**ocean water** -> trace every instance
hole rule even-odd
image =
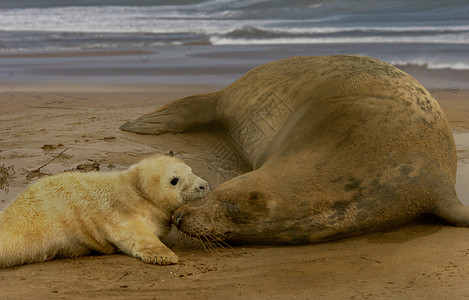
[[[247,54],[243,59],[252,62],[245,65],[250,67],[268,60],[294,55],[359,54],[373,56],[393,64],[403,66],[420,66],[428,69],[469,71],[469,1],[465,0],[240,0],[163,0],[159,1],[139,0],[128,1],[116,0],[1,0],[0,5],[0,54],[46,52],[79,51],[145,50],[162,53],[184,52],[181,57],[188,58],[187,48],[192,50],[191,54],[204,56],[195,49],[211,52],[237,50]],[[271,55],[268,50],[260,59],[258,50],[270,49],[283,55]],[[249,49],[257,50],[254,61],[250,54]]]
[[[457,50],[450,46],[469,44],[469,0],[316,0],[240,0],[172,1],[72,0],[66,1],[52,0],[1,0],[0,5],[0,52],[115,49],[172,45],[194,45],[198,44],[225,45],[340,44],[376,43],[380,44],[417,43],[434,45],[434,52],[443,51],[441,61],[427,61],[435,68],[469,69],[469,60],[450,59],[443,56],[458,56]],[[426,61],[417,59],[408,63],[422,64]]]

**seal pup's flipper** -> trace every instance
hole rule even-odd
[[[176,133],[185,131],[188,129],[217,121],[217,109],[219,97],[217,93],[211,93],[186,97],[173,101],[150,113],[142,116],[134,121],[128,121],[119,127],[121,130],[144,134],[160,134],[169,132]]]
[[[469,227],[469,207],[460,202],[456,194],[450,198],[448,198],[440,202],[433,211],[432,213],[437,216],[446,221],[454,225],[464,227]]]

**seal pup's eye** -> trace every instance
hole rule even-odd
[[[170,181],[171,185],[173,185],[174,186],[178,184],[179,180],[178,178],[174,178]]]

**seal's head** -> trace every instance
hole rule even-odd
[[[173,211],[178,207],[184,204],[200,199],[208,193],[209,189],[208,183],[204,180],[192,173],[192,169],[183,162],[175,157],[165,156],[154,156],[142,160],[136,165],[132,169],[136,171],[137,175],[137,186],[140,193],[147,198],[160,203],[167,203],[167,208]]]
[[[246,174],[226,182],[201,200],[190,203],[179,208],[173,215],[173,222],[179,230],[189,236],[205,241],[209,240],[218,241],[223,240],[233,244],[244,243],[269,244],[274,243],[293,242],[294,234],[289,234],[288,229],[289,225],[287,220],[288,214],[280,201],[275,195],[275,190],[269,191],[265,189],[260,189],[263,183],[261,178],[253,178]],[[279,236],[279,232],[285,232],[284,240]],[[240,181],[245,181],[241,185]]]

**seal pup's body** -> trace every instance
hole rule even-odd
[[[385,230],[403,225],[424,214],[434,214],[456,225],[469,227],[469,209],[460,202],[454,189],[457,163],[455,144],[448,121],[434,98],[418,81],[395,67],[373,58],[357,56],[321,56],[317,57],[294,57],[265,64],[250,71],[228,87],[215,93],[188,97],[171,102],[154,112],[122,125],[122,129],[145,134],[159,134],[167,132],[180,132],[207,123],[220,124],[226,128],[228,137],[254,170],[223,183],[204,199],[181,207],[174,215],[175,223],[181,231],[194,236],[208,236],[241,243],[306,243],[330,240]]]
[[[207,183],[192,173],[190,168],[181,161],[173,157],[163,156],[155,156],[143,160],[124,171],[102,173],[94,172],[88,173],[68,172],[42,178],[33,183],[10,204],[0,215],[0,268],[4,268],[27,263],[41,262],[58,257],[74,257],[96,252],[108,254],[121,250],[127,254],[140,258],[146,263],[165,264],[178,263],[178,257],[159,240],[170,231],[172,213],[183,204],[198,199],[207,193],[208,189]]]

